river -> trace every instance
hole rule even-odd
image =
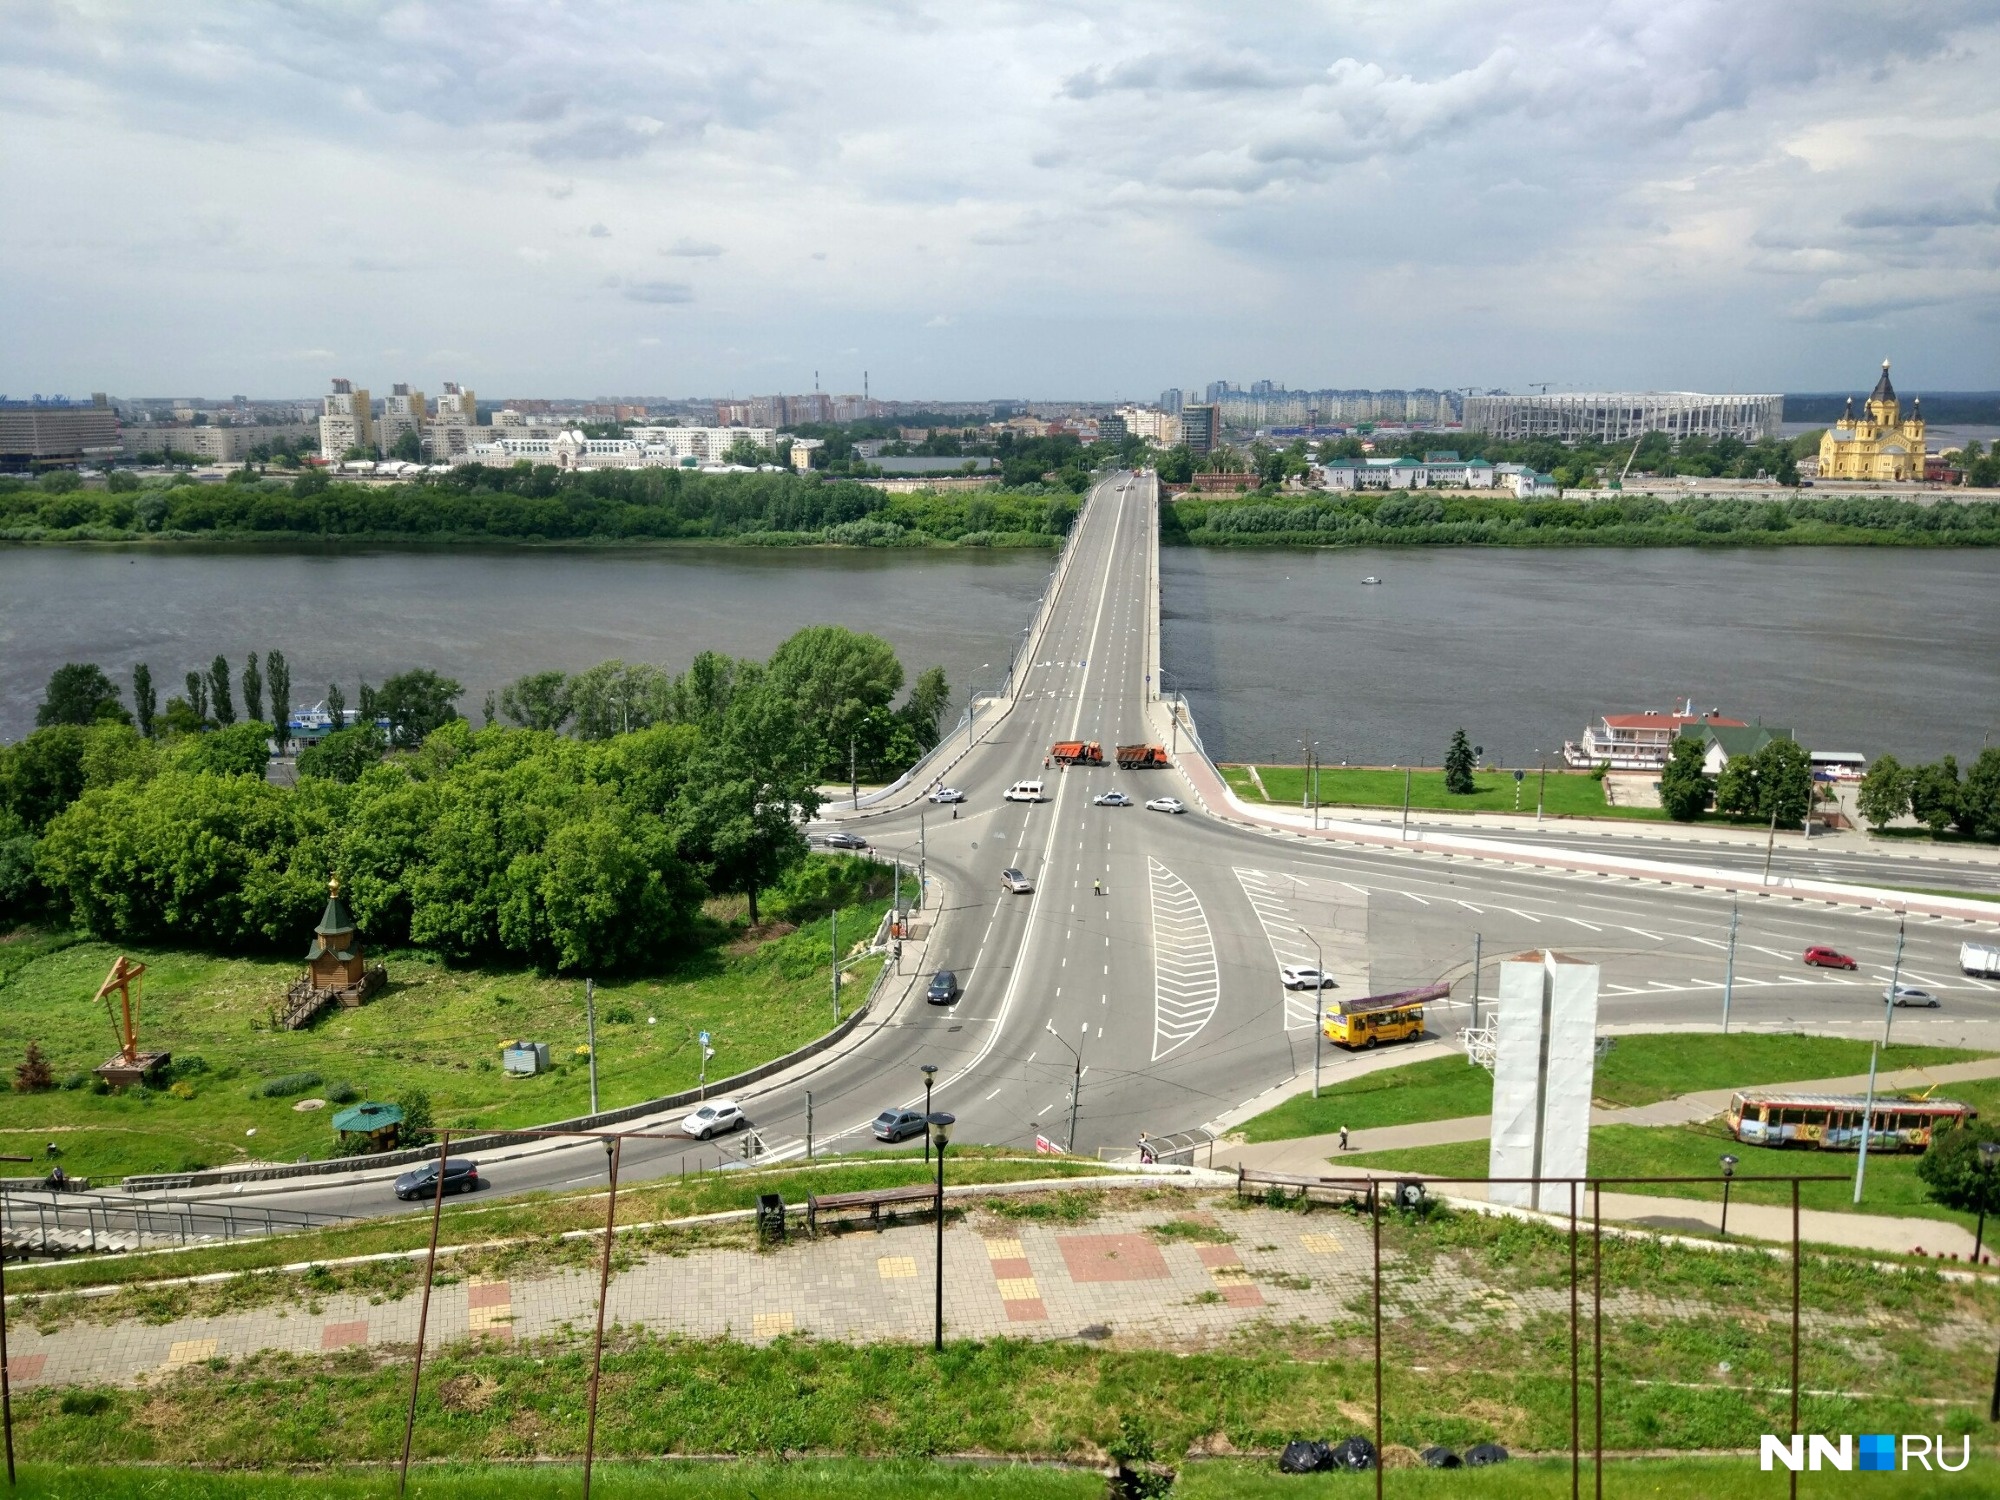
[[[1420,548],[1394,551],[1168,550],[1163,557],[1163,649],[1169,684],[1187,691],[1209,750],[1219,758],[1297,760],[1309,734],[1328,763],[1437,762],[1460,724],[1492,759],[1528,765],[1603,713],[1664,706],[1684,697],[1742,719],[1791,726],[1814,748],[1967,759],[2000,730],[2000,552],[1811,548],[1505,550]],[[0,740],[27,733],[47,675],[65,660],[97,661],[125,686],[132,662],[149,661],[163,697],[214,656],[282,648],[292,665],[296,699],[314,699],[337,676],[352,703],[358,681],[426,665],[460,680],[473,715],[486,691],[533,669],[577,670],[614,655],[678,670],[703,648],[763,657],[797,627],[828,621],[878,633],[893,643],[910,674],[941,663],[962,706],[968,685],[996,680],[1047,579],[1048,553],[797,551],[714,548],[628,551],[491,549],[450,551],[0,547]]]

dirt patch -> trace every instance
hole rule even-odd
[[[447,1379],[438,1387],[438,1400],[447,1411],[481,1413],[493,1404],[500,1391],[500,1384],[487,1375],[464,1374]]]
[[[767,922],[753,928],[747,928],[738,936],[725,945],[725,952],[731,956],[740,957],[754,952],[765,943],[784,937],[797,930],[796,924],[782,920]]]

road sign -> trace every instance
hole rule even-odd
[[[698,1033],[698,1043],[705,1048],[709,1046],[711,1041],[711,1036],[708,1031],[704,1030]]]
[[[1524,770],[1516,769],[1513,773],[1514,779],[1518,786],[1524,779],[1525,775]]]

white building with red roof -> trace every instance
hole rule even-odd
[[[1717,710],[1704,714],[1693,712],[1691,699],[1682,710],[1656,710],[1604,715],[1590,725],[1579,742],[1566,742],[1562,755],[1567,764],[1580,770],[1603,766],[1615,770],[1649,771],[1664,768],[1673,743],[1684,727],[1697,726],[1737,729],[1749,727],[1742,721],[1721,716]]]

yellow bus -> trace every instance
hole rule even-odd
[[[1423,1006],[1427,1002],[1447,998],[1450,986],[1446,983],[1352,1000],[1334,1000],[1323,1010],[1322,1029],[1327,1040],[1349,1048],[1373,1048],[1380,1044],[1421,1039],[1425,1035]]]

